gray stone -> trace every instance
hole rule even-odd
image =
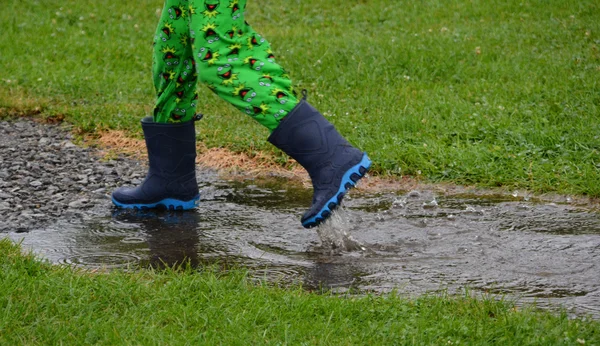
[[[94,210],[93,206],[110,207],[107,194],[125,182],[145,177],[146,169],[136,161],[122,157],[105,161],[97,154],[95,149],[79,147],[72,142],[73,137],[65,129],[58,126],[38,123],[22,119],[17,122],[11,121],[0,121],[0,209],[2,213],[0,224],[0,232],[20,230],[26,232],[31,229],[43,227],[54,222],[59,218],[78,217],[89,214]]]
[[[29,185],[35,187],[39,187],[43,185],[43,183],[42,182],[38,180],[35,180],[31,182],[30,181]]]
[[[84,208],[91,207],[89,199],[80,199],[69,203],[68,206],[71,208],[79,209]]]

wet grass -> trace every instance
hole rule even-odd
[[[249,280],[242,270],[225,275],[208,269],[200,273],[189,270],[144,271],[131,273],[115,272],[109,274],[84,272],[73,268],[52,266],[29,255],[22,255],[19,247],[6,240],[0,240],[0,344],[107,344],[227,344],[331,344],[335,345],[378,344],[454,345],[458,344],[491,345],[556,345],[597,344],[600,340],[600,325],[598,321],[568,318],[566,314],[557,315],[530,309],[516,309],[509,302],[465,297],[425,296],[411,301],[392,296],[369,296],[334,299],[328,294],[320,295],[308,293],[299,288],[285,289],[257,284]]]
[[[271,41],[281,63],[289,70],[299,89],[308,88],[311,100],[354,143],[370,153],[380,174],[420,176],[428,180],[527,189],[537,192],[553,191],[600,196],[600,78],[600,3],[596,1],[508,1],[504,2],[464,1],[357,1],[335,0],[326,2],[267,0],[257,4],[249,2],[248,20]],[[161,1],[142,0],[131,6],[122,2],[111,3],[67,0],[59,3],[7,0],[3,5],[0,21],[5,24],[0,40],[0,114],[20,114],[14,108],[27,108],[46,117],[63,117],[84,132],[105,128],[124,129],[139,137],[138,119],[151,112],[153,96],[150,74],[151,42]],[[208,115],[199,127],[199,139],[209,147],[227,147],[239,152],[275,151],[266,141],[267,131],[202,87],[200,111]]]

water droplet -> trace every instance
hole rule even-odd
[[[395,198],[392,204],[393,209],[394,208],[403,208],[406,206],[407,202],[406,198]]]
[[[433,209],[438,207],[438,203],[434,198],[432,201],[423,203],[423,208],[428,209]]]
[[[421,193],[418,191],[412,191],[408,193],[408,197],[415,198],[417,198],[421,196]]]

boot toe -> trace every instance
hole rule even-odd
[[[371,162],[365,152],[360,162],[349,169],[343,174],[340,180],[338,180],[339,184],[335,186],[331,185],[328,189],[315,190],[315,194],[312,205],[304,214],[301,220],[302,225],[306,228],[312,228],[318,226],[330,217],[332,213],[341,203],[348,190],[356,186],[356,183],[365,176],[371,165]]]

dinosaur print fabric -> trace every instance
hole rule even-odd
[[[282,67],[277,64],[269,43],[243,20],[246,0],[166,0],[154,39],[153,77],[157,98],[153,121],[161,123],[184,122],[193,120],[198,100],[196,90],[198,79],[219,96],[272,131],[277,127],[279,123],[298,103],[290,78]]]

